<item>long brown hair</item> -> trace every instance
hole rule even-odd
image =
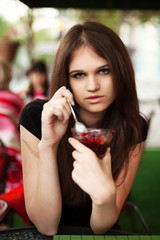
[[[74,51],[83,45],[89,46],[100,56],[108,61],[113,75],[113,81],[116,97],[114,101],[106,111],[103,123],[100,127],[111,127],[115,129],[115,134],[111,144],[112,166],[112,172],[114,180],[116,180],[124,165],[127,173],[127,169],[130,150],[134,148],[138,142],[141,142],[142,122],[139,112],[139,107],[136,89],[133,66],[125,46],[116,33],[106,26],[102,24],[94,22],[86,22],[83,24],[77,24],[70,29],[62,40],[56,55],[55,59],[50,87],[50,96],[51,98],[58,88],[65,86],[71,90],[69,82],[69,64]],[[72,205],[77,204],[81,204],[86,201],[86,196],[80,188],[75,184],[71,178],[71,173],[73,166],[73,160],[71,156],[72,149],[69,145],[67,140],[71,133],[70,129],[73,125],[72,117],[71,116],[67,131],[64,137],[63,137],[59,146],[58,158],[59,170],[62,192],[65,202]]]

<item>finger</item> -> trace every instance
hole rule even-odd
[[[69,119],[67,118],[65,112],[60,110],[61,109],[56,108],[58,109],[54,109],[54,116],[55,114],[57,118],[61,121],[65,122],[65,121]]]
[[[76,150],[75,149],[72,153],[72,157],[77,161],[79,161],[81,158],[81,153]]]
[[[111,168],[111,159],[110,148],[108,147],[104,156],[102,159],[103,162],[109,164]]]
[[[76,139],[71,137],[68,139],[68,141],[72,146],[74,148],[78,151],[81,152],[87,151],[88,149],[86,146]]]
[[[77,166],[77,161],[74,161],[73,164],[73,168],[74,170]]]
[[[63,87],[59,88],[56,92],[52,98],[52,99],[64,97],[65,97],[67,100],[68,98],[72,105],[76,104],[74,103],[73,94],[69,91],[71,90],[66,89],[63,85]]]
[[[45,104],[48,104],[50,106],[60,108],[63,110],[63,109],[68,111],[69,115],[71,114],[71,110],[68,104],[68,102],[66,98],[65,97],[61,97],[63,98],[54,99],[54,101],[51,101],[51,100],[47,103]]]
[[[71,114],[71,112],[70,107],[69,107],[66,99],[60,98],[62,99],[58,99],[54,101],[54,104],[52,104],[49,100],[49,102],[45,104],[43,112],[43,116],[46,118],[50,116],[50,117],[55,116],[60,120],[62,120],[67,121],[69,118]]]
[[[71,174],[72,176],[73,181],[74,181],[77,185],[79,181],[77,180],[80,178],[79,173],[79,165],[77,161],[74,161],[73,165],[73,169]]]
[[[71,114],[71,110],[69,106],[68,105],[67,99],[65,98],[61,98],[59,101],[59,105],[57,105],[57,108],[61,111],[63,112],[64,121],[68,121],[69,118]]]
[[[47,120],[51,119],[51,123],[53,118],[57,118],[61,121],[65,120],[64,119],[63,113],[60,109],[56,108],[53,108],[51,107],[47,109],[48,113],[48,115],[46,114],[46,110],[44,114],[42,114],[42,122],[46,121]]]
[[[108,159],[110,156],[110,148],[108,147],[104,155],[103,159]]]

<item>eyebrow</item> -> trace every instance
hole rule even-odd
[[[84,72],[85,71],[80,69],[78,70],[74,70],[70,72],[69,71],[69,75],[76,73]],[[96,71],[103,68],[108,67],[109,67],[109,64],[104,64],[106,65],[103,65],[97,68]]]
[[[109,67],[109,64],[104,64],[106,65],[103,65],[97,68],[97,69],[101,69],[107,67]]]

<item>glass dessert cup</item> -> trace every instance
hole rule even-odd
[[[114,134],[114,130],[112,129],[105,129],[99,128],[95,129],[91,128],[87,128],[88,131],[86,132],[77,132],[74,127],[71,129],[73,137],[78,140],[82,143],[89,148],[94,151],[99,158],[103,158],[104,155],[107,149],[107,147],[109,147],[112,140]]]

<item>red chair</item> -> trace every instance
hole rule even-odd
[[[0,199],[5,201],[9,206],[10,210],[13,209],[22,220],[25,224],[25,225],[29,225],[29,220],[28,216],[26,212],[24,199],[24,195],[23,184],[20,184],[14,188],[10,191],[6,193],[4,193],[0,195]],[[8,208],[7,211],[5,209],[7,215],[8,211]],[[0,219],[1,221],[1,216]],[[4,216],[4,213],[3,214]]]
[[[12,150],[11,152],[12,154],[9,153],[10,148],[9,150],[3,143],[1,139],[0,142],[0,222],[2,222],[5,217],[11,212],[11,210],[15,211],[26,225],[29,225],[29,219],[26,212],[25,208],[24,195],[23,184],[21,180],[22,178],[22,173],[21,166],[18,165],[19,164],[21,165],[21,162],[14,162],[14,155]],[[18,171],[14,172],[15,171],[10,171],[8,170],[9,162],[12,162],[13,165],[17,167]],[[6,190],[6,181],[9,180],[11,185],[12,185],[12,188],[7,191]],[[9,222],[11,222],[10,219]]]

